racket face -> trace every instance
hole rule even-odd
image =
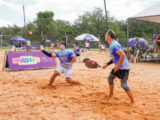
[[[97,62],[88,60],[89,61],[86,61],[85,65],[87,66],[85,67],[92,68],[96,68],[100,67],[99,63],[98,65]]]

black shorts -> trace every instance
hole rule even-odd
[[[114,75],[114,76],[119,78],[120,79],[125,79],[123,78],[127,76],[124,75],[128,75],[127,78],[129,75],[129,70],[122,70],[120,69],[116,72],[114,72],[114,69],[112,69],[111,74]]]
[[[76,54],[76,57],[80,56],[80,54]]]
[[[157,42],[157,45],[160,46],[160,42]]]

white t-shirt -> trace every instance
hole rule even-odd
[[[51,43],[51,46],[54,47],[54,43]]]
[[[27,46],[31,46],[31,41],[27,40]]]

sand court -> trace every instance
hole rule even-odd
[[[0,120],[36,120],[34,119],[43,120],[118,120],[160,120],[160,64],[147,63],[143,63],[131,64],[131,69],[129,77],[128,84],[131,87],[137,106],[131,108],[128,97],[121,87],[119,79],[115,79],[115,93],[113,98],[108,100],[105,97],[109,92],[107,79],[110,72],[113,67],[113,65],[110,66],[105,70],[101,68],[93,69],[86,68],[83,62],[79,63],[75,63],[73,69],[73,79],[78,81],[82,83],[82,85],[71,85],[66,83],[65,79],[63,75],[56,78],[54,83],[54,87],[48,87],[47,85],[51,76],[55,69],[32,70],[9,72],[0,70]],[[109,60],[107,53],[91,52],[88,56],[92,58],[100,64],[103,65],[104,62]],[[2,69],[3,61],[3,55],[0,58],[0,66]],[[82,53],[82,59],[84,56]]]

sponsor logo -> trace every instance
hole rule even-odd
[[[13,64],[24,65],[31,65],[36,64],[40,62],[40,58],[39,57],[29,56],[21,56],[17,58],[12,58],[12,62]]]

